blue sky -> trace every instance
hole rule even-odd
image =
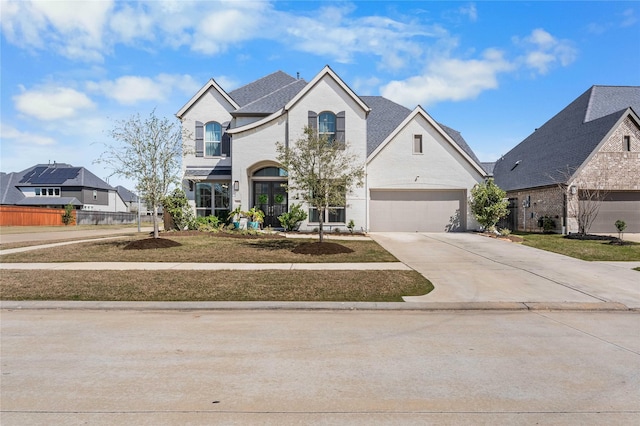
[[[111,171],[93,163],[104,150],[102,143],[110,142],[106,133],[115,122],[137,113],[146,116],[155,108],[157,115],[171,118],[212,76],[227,92],[277,70],[309,80],[328,63],[359,95],[383,95],[412,109],[420,103],[435,120],[459,130],[483,162],[497,159],[593,85],[640,85],[640,3],[636,1],[542,1],[478,2],[360,1],[292,1],[272,2],[240,1],[9,1],[1,0],[1,108],[0,113],[1,171],[19,171],[38,163],[63,162],[86,167],[104,179]],[[122,178],[110,177],[111,185],[135,186]]]

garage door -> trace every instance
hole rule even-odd
[[[466,229],[466,190],[432,190],[414,191],[392,190],[370,190],[370,231],[387,232],[399,231],[406,232],[437,232],[462,231]]]
[[[624,220],[627,225],[625,232],[640,232],[640,192],[613,192],[608,194],[605,200],[601,205],[596,218],[593,224],[589,230],[590,233],[607,233],[616,234],[617,232],[615,225],[616,220]]]

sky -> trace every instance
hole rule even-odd
[[[111,184],[134,188],[135,184],[112,173],[105,165],[94,163],[113,141],[107,134],[118,122],[139,113],[143,118],[155,110],[156,115],[177,121],[174,114],[212,77],[227,92],[279,70],[309,81],[327,64],[359,95],[382,95],[411,109],[420,104],[435,120],[460,131],[481,161],[495,161],[593,85],[640,86],[640,1],[485,1],[467,2],[445,1],[140,1],[0,1],[0,171],[16,173],[39,163],[55,162],[83,166]]]

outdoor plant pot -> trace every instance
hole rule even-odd
[[[259,229],[260,222],[248,222],[248,229],[252,229],[256,230]]]

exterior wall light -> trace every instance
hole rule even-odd
[[[239,181],[235,180],[233,185],[234,191],[239,191]]]

